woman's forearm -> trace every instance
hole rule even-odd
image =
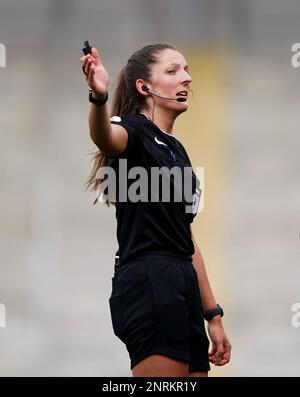
[[[107,107],[107,104],[98,107],[91,103],[89,114],[89,123],[90,135],[92,140],[98,147],[103,153],[109,152],[112,133],[111,123],[110,122],[110,118]]]
[[[224,331],[222,320],[220,315],[217,315],[208,321],[208,325],[207,328],[212,345],[212,349],[209,353],[209,361],[218,366],[226,365],[230,361],[231,345]],[[203,259],[199,248],[193,237],[192,230],[191,232],[192,239],[194,244],[195,252],[193,256],[193,264],[197,273],[203,311],[212,309],[216,307],[216,301],[213,295],[208,279],[205,268]]]

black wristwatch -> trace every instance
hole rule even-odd
[[[108,92],[104,95],[105,96],[99,99],[94,98],[92,94],[93,93],[92,89],[89,89],[89,101],[95,105],[96,106],[100,106],[106,103],[108,99]]]
[[[204,316],[205,320],[209,321],[214,317],[217,315],[220,315],[222,318],[224,314],[223,310],[219,304],[217,304],[216,308],[211,309],[204,312]]]

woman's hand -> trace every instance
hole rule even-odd
[[[86,75],[85,77],[88,85],[92,89],[93,93],[96,98],[101,98],[106,94],[108,90],[109,80],[109,76],[102,63],[97,50],[94,46],[92,49],[92,54],[85,55],[80,58],[81,64],[85,71]]]
[[[208,356],[210,362],[217,366],[222,366],[226,364],[230,361],[231,350],[231,346],[223,328],[222,322],[220,316],[216,316],[208,322],[208,333],[212,343],[212,347],[210,352]]]

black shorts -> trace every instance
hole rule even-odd
[[[206,333],[199,290],[197,274],[190,258],[177,259],[178,257],[167,254],[158,256],[152,255],[127,263],[123,266],[115,267],[115,273],[112,279],[112,290],[109,301],[112,323],[115,335],[125,344],[131,358],[131,369],[142,360],[151,354],[161,354],[177,360],[189,363],[189,372],[196,371],[209,371],[208,351],[209,343]]]

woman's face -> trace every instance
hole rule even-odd
[[[169,49],[165,49],[157,55],[158,62],[151,66],[151,82],[147,85],[151,92],[169,98],[178,98],[181,96],[186,96],[183,94],[178,94],[182,91],[185,91],[187,100],[183,102],[172,101],[155,97],[156,103],[163,107],[170,109],[176,109],[179,111],[185,111],[188,107],[188,97],[190,86],[192,79],[188,72],[188,66],[186,61],[182,54],[175,50]]]

